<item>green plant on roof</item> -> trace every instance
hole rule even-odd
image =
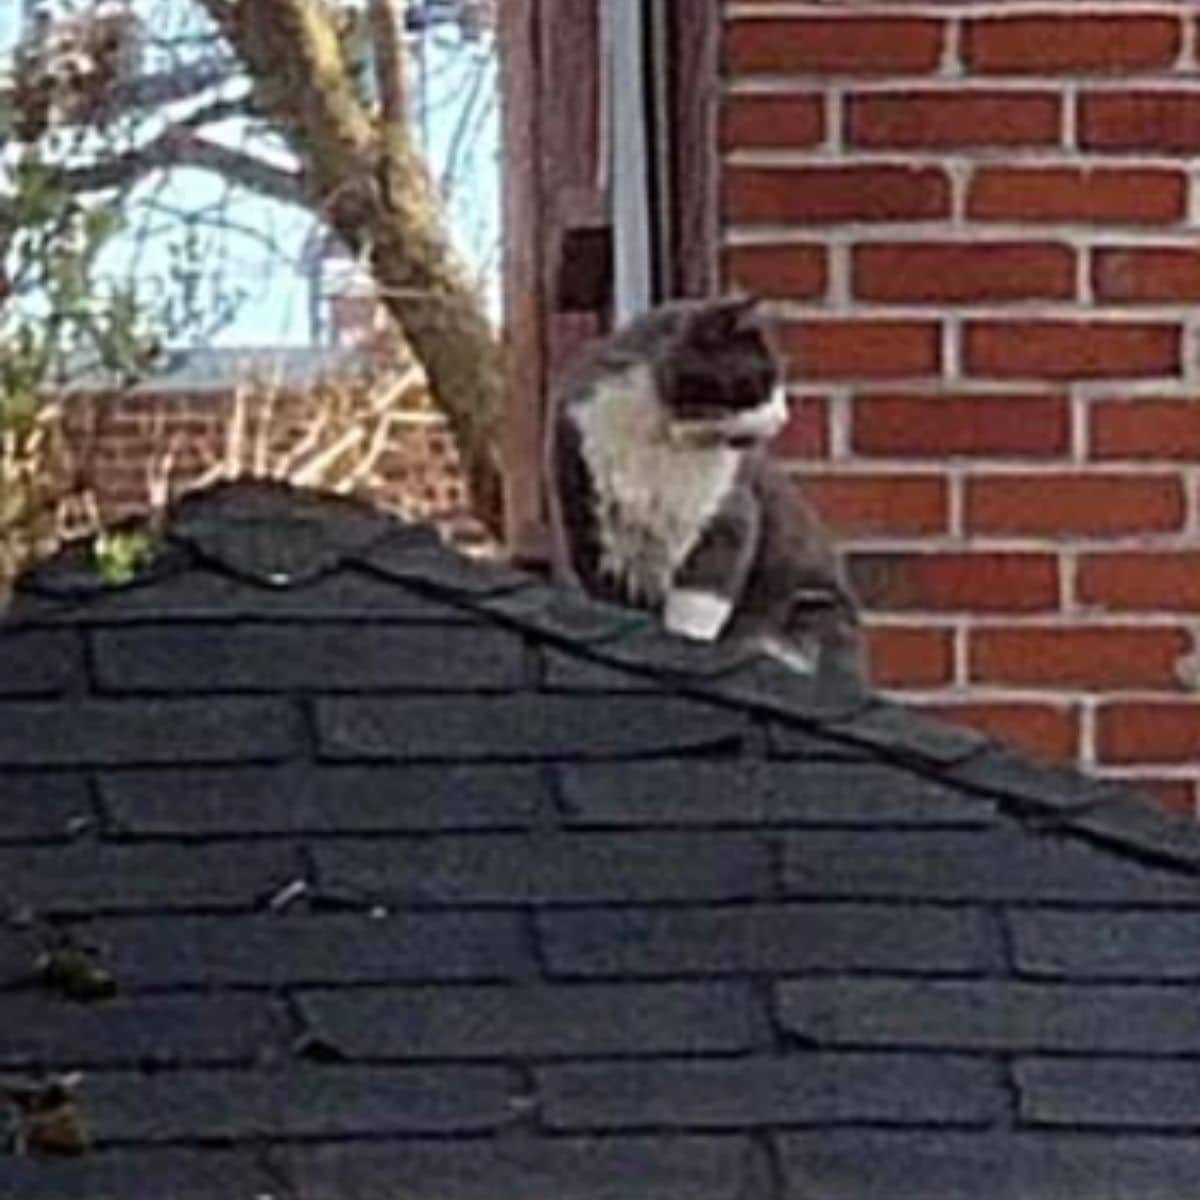
[[[152,534],[144,530],[102,531],[95,536],[92,547],[93,557],[98,572],[107,583],[117,586],[128,584],[142,571],[150,566],[157,554],[157,542]]]

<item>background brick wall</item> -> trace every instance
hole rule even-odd
[[[321,417],[308,392],[279,392],[265,405],[262,392],[253,392],[242,420],[235,415],[234,390],[155,391],[152,383],[130,394],[74,395],[65,401],[66,429],[77,460],[79,481],[92,494],[106,523],[145,513],[154,499],[154,485],[169,457],[169,498],[176,498],[201,481],[213,481],[213,467],[229,461],[231,429],[240,422],[248,448],[236,456],[236,474],[264,473],[256,465],[259,422],[269,420],[270,432],[263,442],[265,473],[275,475],[298,447],[311,448],[295,460],[298,469],[322,455],[344,429],[339,426],[320,442],[311,441]],[[409,518],[431,520],[467,549],[486,540],[481,526],[468,514],[465,486],[451,432],[422,387],[416,399],[394,416],[370,470],[357,479],[353,491]],[[333,460],[331,472],[310,480],[285,471],[287,477],[323,486],[348,477],[356,459],[351,458],[343,472]]]
[[[776,300],[796,398],[794,421],[779,445],[846,546],[850,571],[869,610],[874,677],[904,697],[1015,740],[1034,752],[1146,783],[1165,804],[1194,813],[1200,781],[1200,666],[1195,654],[1200,595],[1200,5],[1185,3],[791,3],[725,4],[721,190],[724,282]]]

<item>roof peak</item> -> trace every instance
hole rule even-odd
[[[277,480],[238,480],[186,495],[167,511],[154,560],[124,585],[111,584],[98,572],[90,543],[75,543],[19,579],[8,625],[107,619],[105,604],[132,590],[143,593],[133,609],[142,620],[153,620],[155,589],[190,571],[201,570],[249,586],[239,601],[243,612],[255,594],[296,591],[352,571],[445,606],[448,614],[504,625],[586,665],[602,679],[646,678],[682,695],[752,712],[803,738],[814,738],[904,765],[967,792],[994,797],[1011,812],[1187,871],[1200,872],[1200,828],[1151,808],[1114,783],[1088,778],[1072,768],[1039,765],[967,728],[934,720],[866,689],[854,678],[837,670],[805,676],[747,645],[697,642],[671,634],[644,612],[600,601],[499,562],[470,558],[446,544],[434,528],[383,512],[357,497],[299,489]],[[264,597],[261,616],[279,616]],[[336,607],[323,611],[324,620],[338,615]]]

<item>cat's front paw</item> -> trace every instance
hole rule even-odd
[[[711,641],[717,638],[731,615],[733,604],[731,599],[711,592],[692,589],[674,589],[668,593],[664,609],[664,623],[669,631],[698,640]]]

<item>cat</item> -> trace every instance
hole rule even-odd
[[[647,312],[593,347],[565,374],[547,421],[546,466],[554,577],[592,595],[656,612],[668,630],[700,640],[733,639],[748,641],[803,673],[836,668],[864,678],[858,609],[821,523],[792,480],[767,456],[766,446],[789,419],[781,364],[771,348],[757,300],[741,297],[667,303]]]

